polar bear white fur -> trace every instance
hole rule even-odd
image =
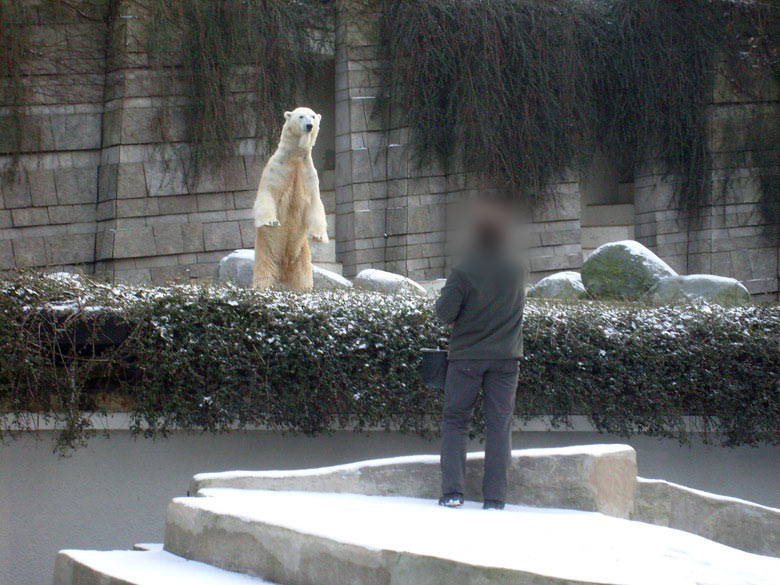
[[[292,290],[305,290],[313,287],[313,278],[308,238],[327,243],[328,239],[325,210],[320,196],[318,175],[313,163],[311,153],[319,131],[321,115],[308,108],[300,107],[285,113],[285,121],[277,149],[266,165],[261,177],[254,206],[254,220],[256,231],[253,287],[266,288],[280,284]]]

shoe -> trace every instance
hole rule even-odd
[[[440,506],[449,507],[453,508],[462,506],[464,502],[463,494],[458,493],[451,493],[443,495],[438,502]]]
[[[485,500],[483,505],[483,509],[488,510],[503,510],[505,506],[505,502],[498,500]]]

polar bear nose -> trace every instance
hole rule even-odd
[[[305,125],[306,131],[311,131],[313,128],[313,124],[309,123]]]

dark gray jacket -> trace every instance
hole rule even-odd
[[[475,252],[452,270],[436,304],[436,313],[440,320],[453,326],[449,347],[449,360],[484,359],[511,359],[521,357],[523,352],[522,323],[525,295],[525,270],[522,265],[499,253]]]

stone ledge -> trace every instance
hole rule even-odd
[[[481,510],[475,502],[469,502],[460,510],[445,509],[428,500],[357,495],[210,489],[204,497],[174,499],[167,511],[165,550],[181,557],[285,584],[306,585],[450,585],[454,584],[619,585],[706,583],[712,585],[751,583],[769,585],[780,571],[780,560],[748,554],[684,532],[610,517],[595,513],[510,506],[502,513]]]
[[[579,447],[515,450],[509,474],[508,503],[601,512],[626,519],[634,508],[634,493],[637,473],[636,452],[628,445],[593,445]],[[425,455],[368,461],[320,469],[258,472],[240,471],[196,475],[191,482],[190,493],[195,494],[206,488],[230,488],[254,490],[344,492],[368,495],[399,496],[434,499],[440,495],[440,464],[438,455]],[[480,498],[483,453],[470,453],[467,464],[466,499]]]
[[[635,500],[635,506],[632,516],[632,520],[683,530],[738,549],[756,554],[780,557],[780,510],[764,506],[747,501],[697,490],[662,480],[638,478]]]
[[[273,585],[266,581],[239,573],[235,573],[193,561],[189,561],[155,548],[150,550],[118,551],[85,551],[65,550],[60,552],[56,560],[53,585]]]

